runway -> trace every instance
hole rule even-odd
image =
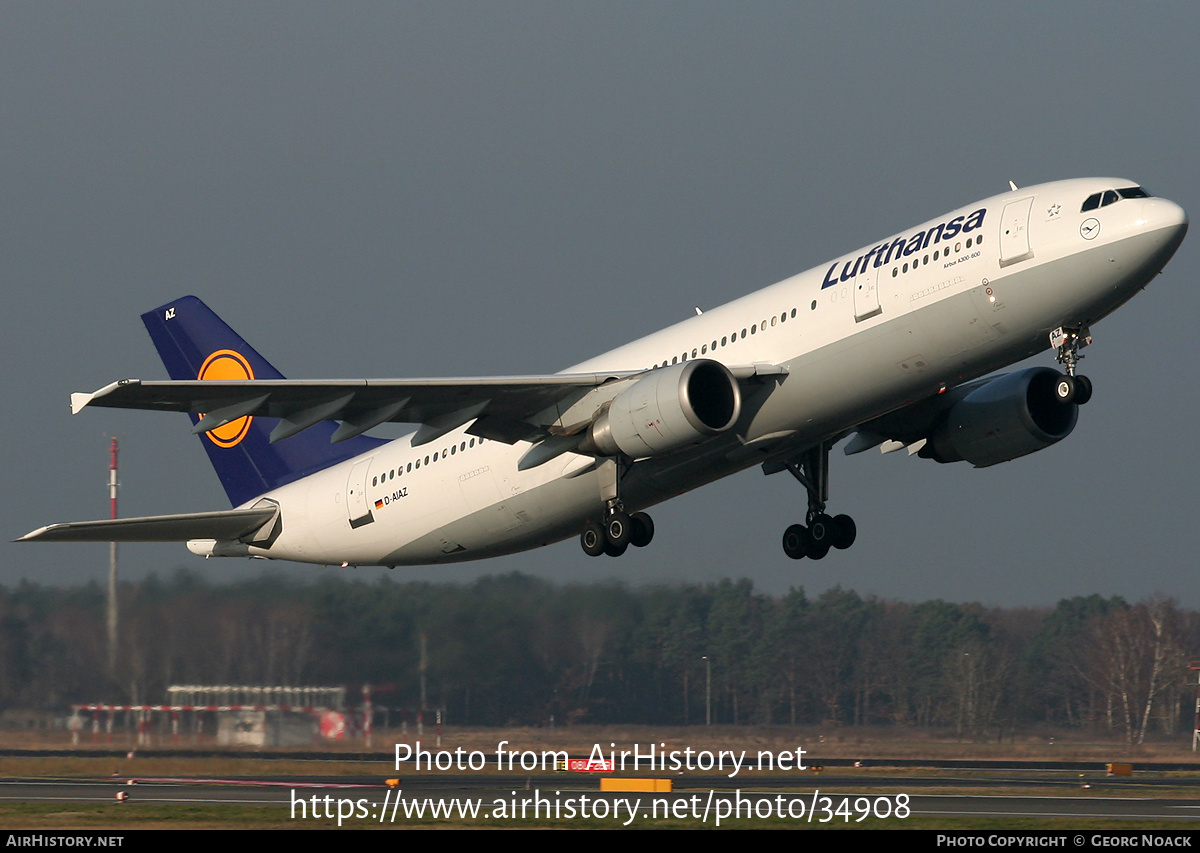
[[[224,805],[286,810],[296,820],[333,819],[350,824],[361,821],[396,824],[433,819],[597,818],[626,826],[657,818],[672,818],[712,823],[723,819],[772,817],[813,824],[854,824],[870,818],[903,824],[907,817],[1121,819],[1160,820],[1194,825],[1200,818],[1200,798],[1180,796],[1180,789],[1196,788],[1200,780],[1171,778],[1139,780],[1133,792],[1129,780],[1094,780],[1091,789],[1048,773],[1020,779],[865,776],[746,778],[711,777],[676,779],[671,793],[600,792],[597,779],[563,774],[548,776],[455,775],[451,777],[415,776],[404,780],[399,788],[389,788],[381,778],[256,778],[198,779],[182,778],[0,779],[0,801],[28,803],[114,803],[114,808],[135,809],[141,806]],[[920,792],[929,788],[1010,787],[1015,784],[1040,788],[1038,793]],[[1155,789],[1169,787],[1171,793],[1157,797]],[[1046,787],[1062,789],[1060,793],[1044,793]]]

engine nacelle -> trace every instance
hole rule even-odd
[[[646,457],[673,450],[726,431],[737,422],[741,406],[740,390],[736,380],[725,366],[713,360],[698,359],[655,370],[610,401],[594,420],[580,450],[607,456],[622,454],[635,458]]]
[[[1061,403],[1055,399],[1054,387],[1061,374],[1052,368],[1037,367],[1002,376],[974,390],[948,410],[918,454],[942,462],[967,461],[978,467],[986,467],[1023,456],[1049,446],[1068,436],[1077,422],[1078,406],[1073,403]]]

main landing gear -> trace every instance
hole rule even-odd
[[[830,442],[824,443],[804,453],[799,463],[787,462],[783,465],[806,489],[808,496],[808,507],[805,524],[793,524],[784,531],[783,548],[786,555],[793,559],[809,558],[818,560],[824,558],[832,547],[841,550],[849,548],[856,539],[856,524],[848,515],[829,516],[825,511],[828,494],[828,461]]]
[[[643,512],[628,514],[618,506],[609,510],[603,523],[593,521],[588,523],[581,534],[580,541],[584,552],[593,557],[605,554],[614,557],[621,556],[629,546],[644,547],[653,539],[654,525],[650,516]]]
[[[1077,362],[1084,357],[1078,353],[1079,349],[1091,343],[1092,339],[1086,326],[1081,327],[1059,327],[1050,333],[1050,343],[1056,351],[1056,360],[1065,366],[1066,374],[1055,383],[1054,395],[1057,401],[1064,404],[1071,403],[1082,406],[1091,399],[1093,387],[1089,377],[1076,374]]]
[[[649,515],[643,512],[626,513],[619,495],[619,483],[623,467],[628,468],[628,460],[608,459],[600,466],[601,480],[601,495],[605,502],[605,514],[602,522],[588,521],[579,539],[584,552],[593,557],[605,554],[614,557],[621,556],[629,546],[644,547],[650,543],[654,534],[654,524]]]

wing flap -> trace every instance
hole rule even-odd
[[[92,542],[174,542],[198,539],[237,540],[248,536],[269,524],[280,511],[277,505],[220,511],[52,524],[33,531],[13,541]]]

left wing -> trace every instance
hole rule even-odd
[[[526,439],[534,444],[517,463],[523,471],[580,448],[586,429],[615,397],[654,370],[510,377],[393,380],[182,380],[160,381],[121,380],[91,393],[73,393],[71,400],[74,414],[89,406],[185,412],[200,416],[193,432],[211,431],[250,415],[280,419],[269,437],[274,443],[324,421],[342,421],[330,437],[333,443],[351,438],[383,422],[420,423],[413,445],[430,442],[471,421],[470,434],[510,443]],[[278,507],[271,503],[247,509],[49,525],[21,537],[18,541],[171,541],[202,539],[254,542],[277,535]],[[783,377],[787,369],[776,365],[758,364],[725,368],[739,384]]]
[[[342,421],[331,437],[333,443],[349,439],[385,422],[421,424],[412,444],[423,445],[474,420],[469,433],[509,443],[575,434],[588,424],[601,404],[650,371],[617,371],[602,373],[430,379],[291,380],[172,380],[164,381],[120,380],[96,391],[70,395],[73,414],[89,406],[184,412],[202,415],[193,432],[209,432],[248,415],[281,419],[270,435],[272,444],[328,419]],[[760,364],[728,368],[740,382],[785,373],[782,367]]]

